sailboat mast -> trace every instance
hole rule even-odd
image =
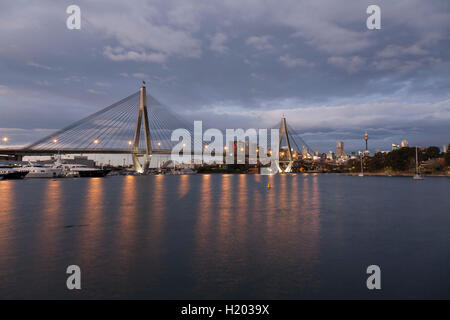
[[[361,173],[363,173],[363,163],[364,155],[362,155],[361,158]]]
[[[418,172],[418,150],[416,145],[416,160],[415,162],[416,166],[415,171],[417,175]]]

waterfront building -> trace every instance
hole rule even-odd
[[[62,162],[65,164],[72,164],[83,165],[87,167],[95,167],[95,161],[91,159],[90,159],[86,156],[79,156],[75,155],[72,159],[70,158],[66,158],[62,159]],[[40,161],[43,163],[48,163],[48,164],[52,163],[56,160],[53,156],[52,159],[45,161]]]
[[[402,140],[400,145],[402,149],[403,148],[410,146],[408,145],[408,141],[406,140]]]

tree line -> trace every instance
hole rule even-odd
[[[372,156],[364,156],[363,163],[365,170],[372,172],[389,171],[389,170],[396,171],[413,171],[415,167],[416,148],[412,147],[403,147],[388,153],[377,152]],[[430,160],[444,158],[443,162],[437,161],[433,169],[438,171],[441,170],[450,169],[450,144],[446,153],[441,153],[439,148],[435,146],[430,146],[430,147],[418,150],[418,157],[419,163]],[[354,171],[358,171],[360,167],[360,159],[353,159],[348,162],[347,166]]]

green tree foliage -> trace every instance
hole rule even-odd
[[[390,167],[395,171],[408,171],[414,164],[415,152],[415,148],[404,147],[406,148],[399,148],[401,149],[394,150],[386,155],[386,165]],[[422,157],[420,153],[419,155],[419,162]]]
[[[438,158],[440,157],[441,153],[439,148],[435,146],[430,146],[425,150],[424,155],[425,160],[433,159]]]
[[[386,166],[386,155],[382,153],[378,152],[372,157],[366,157],[365,162],[365,166],[368,171],[375,172],[380,171],[384,171],[384,170]]]
[[[352,172],[358,172],[360,169],[360,164],[359,159],[352,159],[347,162],[347,168]]]
[[[386,153],[382,153],[380,152],[371,157],[365,157],[364,162],[364,169],[370,172],[377,172],[384,171],[391,168],[394,171],[410,171],[415,169],[415,147],[405,147]],[[442,157],[439,147],[432,146],[422,150],[418,150],[418,156],[419,162]],[[349,161],[346,165],[354,171],[360,171],[360,159],[355,159]],[[446,166],[450,166],[450,152],[444,154]]]

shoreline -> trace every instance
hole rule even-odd
[[[364,176],[373,176],[394,177],[413,177],[415,173],[405,172],[395,172],[391,173],[385,172],[364,172]],[[448,174],[443,173],[439,174],[434,173],[432,174],[421,174],[425,177],[446,177],[450,178],[450,174],[446,173]],[[359,172],[357,173],[342,173],[343,175],[354,176],[358,176]]]

